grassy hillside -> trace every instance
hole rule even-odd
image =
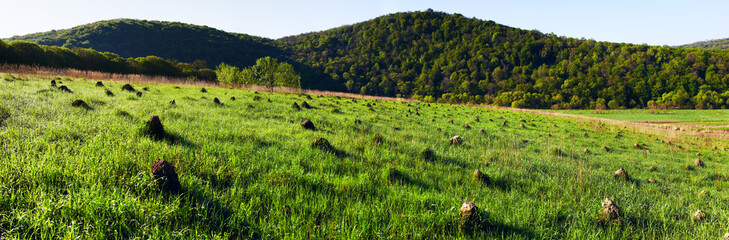
[[[152,238],[219,239],[256,238],[274,239],[291,238],[401,239],[405,238],[528,239],[718,239],[728,230],[726,142],[642,135],[621,127],[531,114],[454,105],[397,102],[273,93],[257,93],[243,90],[181,86],[157,84],[131,84],[142,94],[121,91],[123,83],[106,81],[98,88],[92,80],[57,78],[57,84],[67,86],[73,93],[62,92],[50,86],[50,79],[2,75],[0,82],[0,211],[0,238]],[[150,174],[152,162],[162,158],[175,165],[183,189],[178,193],[161,192]],[[168,136],[158,142],[138,132],[152,115],[159,116]],[[459,230],[459,207],[468,200],[480,209],[472,229]],[[600,205],[606,197],[613,199],[621,210],[621,217],[610,221],[601,214]],[[316,138],[326,138],[333,148],[328,151],[311,147]],[[613,180],[612,172],[623,167],[630,175],[630,180]],[[699,208],[707,214],[705,219],[694,221],[690,216]],[[477,168],[488,176],[488,181],[472,179]],[[448,139],[458,134],[464,143],[450,146]],[[303,129],[301,123],[309,118],[317,130]],[[707,167],[693,167],[698,152]],[[88,108],[71,106],[76,99],[86,101]],[[296,110],[292,104],[302,105],[305,100],[313,108]],[[223,105],[212,103],[217,97]]]
[[[707,41],[703,41],[679,46],[679,47],[684,48],[692,48],[713,49],[729,49],[729,38],[725,39],[720,39]]]

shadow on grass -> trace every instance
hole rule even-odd
[[[167,132],[164,138],[159,140],[168,143],[166,144],[182,146],[184,147],[196,149],[200,148],[199,146],[179,135],[175,133],[173,133]]]

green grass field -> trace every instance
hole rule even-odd
[[[668,121],[691,122],[705,122],[708,124],[720,122],[724,124],[729,124],[729,110],[725,109],[711,110],[684,110],[680,109],[664,110],[657,110],[653,112],[648,109],[630,109],[626,110],[609,110],[598,112],[594,110],[559,110],[553,111],[567,114],[580,115],[601,118],[628,121]]]
[[[143,96],[121,91],[123,83],[104,81],[105,87],[94,87],[96,81],[59,78],[73,93],[62,92],[50,86],[50,79],[1,75],[0,88],[0,238],[13,239],[175,239],[512,239],[720,239],[729,229],[727,157],[725,140],[696,140],[643,135],[622,127],[548,116],[464,106],[383,101],[259,92],[212,87],[204,94],[199,86],[151,84],[132,84]],[[175,165],[183,190],[179,193],[160,192],[150,173],[151,164],[158,159],[165,159]],[[466,201],[476,203],[482,217],[472,230],[459,230],[459,208]],[[152,115],[159,116],[172,140],[156,141],[138,132]],[[607,221],[601,213],[601,203],[607,197],[617,202],[622,217]],[[313,140],[325,137],[335,149],[326,151],[311,147]],[[613,180],[612,172],[623,167],[632,180]],[[477,168],[489,177],[488,183],[474,181],[472,175]],[[700,208],[708,217],[694,222],[690,215]],[[463,145],[450,145],[448,139],[456,135],[463,137]],[[300,124],[310,118],[317,130],[304,130]],[[297,110],[291,104],[307,102],[314,108]],[[89,108],[70,106],[77,98],[86,102]],[[706,167],[693,167],[698,152]],[[427,159],[421,151],[429,147],[436,157]],[[375,141],[376,134],[382,135],[383,143]],[[106,96],[105,89],[112,91],[116,96]],[[212,103],[217,96],[224,105]],[[638,142],[644,149],[633,147]]]

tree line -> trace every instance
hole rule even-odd
[[[156,75],[187,78],[193,80],[216,81],[215,71],[207,68],[205,61],[197,61],[190,63],[185,63],[173,60],[168,60],[155,56],[131,58],[123,58],[114,53],[106,52],[99,52],[92,49],[82,48],[73,48],[39,45],[35,43],[23,41],[13,41],[9,43],[0,40],[0,63],[7,64],[29,65],[60,68],[72,68],[82,70],[98,71],[111,73],[130,74]]]

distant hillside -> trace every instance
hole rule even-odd
[[[679,47],[684,48],[693,48],[714,49],[729,49],[729,38],[725,38],[727,39],[720,39],[716,40],[704,41],[679,46]]]
[[[319,69],[346,86],[348,91],[371,95],[410,96],[428,101],[488,103],[505,106],[542,108],[555,108],[646,107],[653,104],[679,107],[724,108],[729,97],[729,51],[707,51],[643,45],[621,44],[563,37],[513,28],[492,22],[428,10],[430,11],[391,14],[368,21],[325,31],[284,38],[276,41],[297,61]]]
[[[89,48],[104,52],[112,52],[126,58],[131,57],[145,57],[151,55],[187,62],[192,62],[199,59],[206,61],[208,67],[213,67],[223,61],[231,64],[244,66],[254,64],[256,59],[266,56],[278,55],[277,48],[273,47],[268,44],[272,40],[242,34],[230,33],[212,28],[176,22],[168,22],[122,19],[101,21],[64,30],[60,30],[13,37],[7,40],[21,40],[33,42],[43,45]]]
[[[99,22],[74,28],[13,38],[53,45],[87,47],[116,53],[124,57],[153,55],[190,62],[199,59],[207,61],[207,66],[213,67],[222,61],[240,67],[250,66],[260,57],[271,56],[291,63],[301,76],[301,86],[305,88],[352,92],[370,95],[410,97],[426,101],[483,103],[505,106],[536,108],[599,108],[640,107],[729,108],[729,51],[611,43],[565,37],[514,28],[483,20],[429,10],[423,11],[391,14],[348,26],[273,40],[226,32],[206,27],[187,24],[123,19]]]

